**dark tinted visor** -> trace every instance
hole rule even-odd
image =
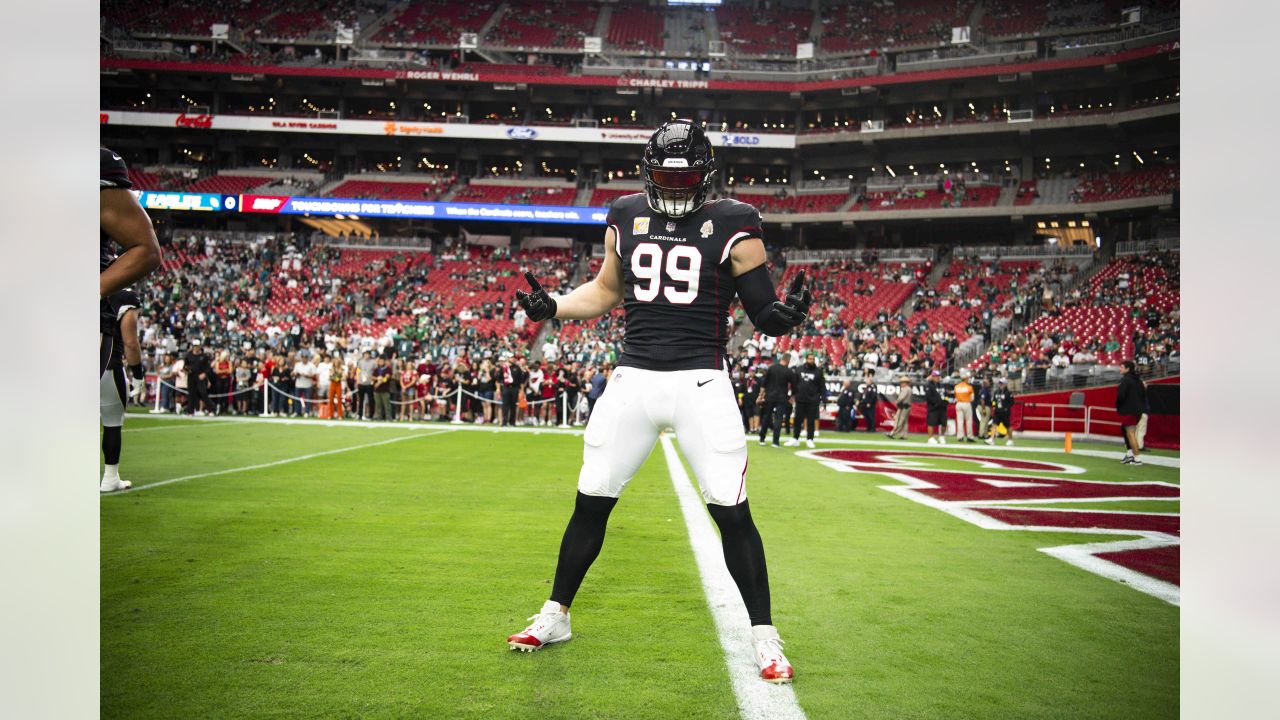
[[[666,189],[687,189],[694,188],[702,183],[706,175],[705,171],[684,169],[677,170],[671,169],[649,168],[649,176],[657,186]]]

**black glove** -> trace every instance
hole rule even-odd
[[[531,288],[532,292],[528,293],[518,290],[516,292],[516,299],[523,308],[531,321],[538,322],[552,318],[557,314],[557,302],[546,293],[531,272],[526,272],[525,277]]]
[[[134,379],[140,380],[144,378],[143,364],[139,363],[134,365],[130,365],[129,368],[130,373]]]
[[[772,307],[773,315],[791,328],[800,325],[806,320],[812,299],[809,290],[804,287],[805,272],[801,270],[794,279],[784,301],[775,301]]]

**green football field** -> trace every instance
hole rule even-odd
[[[364,426],[306,422],[160,419],[131,414],[125,426],[122,473],[137,489],[101,498],[101,711],[104,718],[727,718],[745,715],[739,706],[669,470],[659,445],[611,516],[607,539],[573,606],[573,640],[532,654],[509,652],[504,638],[523,628],[549,594],[558,544],[572,506],[582,447],[581,434],[479,431],[447,425]],[[1128,539],[1122,535],[987,529],[881,488],[901,483],[874,472],[845,473],[789,449],[761,448],[751,441],[747,487],[768,556],[775,621],[795,668],[794,699],[809,718],[1170,718],[1178,715],[1179,607],[1039,551],[1047,547]],[[1116,447],[1076,443],[1076,453],[1033,452],[1059,444],[1019,439],[1018,448],[901,443],[871,434],[865,446],[819,442],[819,448],[891,448],[1071,464],[1089,481],[1178,483],[1176,466],[1131,467],[1078,452]],[[1048,507],[1174,514],[1177,498],[1043,504]],[[958,459],[911,458],[923,467],[945,470],[973,466]]]

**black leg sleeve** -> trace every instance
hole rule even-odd
[[[772,625],[768,577],[763,543],[749,511],[748,500],[734,506],[708,505],[708,509],[720,531],[726,565],[738,588],[745,604],[752,625]]]
[[[567,607],[571,605],[578,590],[588,570],[601,551],[609,516],[618,498],[591,496],[578,492],[576,496],[575,508],[563,535],[552,592],[550,599]]]
[[[108,465],[118,465],[120,461],[122,442],[122,427],[108,427],[104,426],[102,429],[102,448],[104,463]]]

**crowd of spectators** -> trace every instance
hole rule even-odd
[[[174,239],[166,248],[164,266],[140,288],[142,300],[140,330],[148,370],[158,370],[197,347],[217,358],[225,354],[233,369],[246,363],[251,373],[260,374],[269,357],[306,358],[316,362],[338,356],[344,364],[368,354],[386,356],[389,360],[452,367],[463,357],[476,366],[526,354],[536,329],[510,299],[526,270],[535,273],[549,290],[560,291],[571,285],[571,258],[567,250],[522,251],[513,256],[506,250],[446,241],[435,253],[341,248],[292,235],[265,235],[233,241],[191,232]],[[211,408],[187,407],[191,410],[237,410],[239,402]],[[212,395],[231,390],[209,377]]]
[[[1070,279],[1057,284],[1044,280],[1027,285],[1027,292],[1014,296],[1013,306],[1018,313],[1026,312],[1027,324],[988,347],[986,353],[969,367],[980,372],[1000,373],[1034,387],[1062,381],[1092,367],[1115,367],[1128,358],[1136,361],[1140,373],[1164,372],[1180,361],[1179,254],[1171,252],[1153,252],[1143,256],[1113,259],[1087,283],[1064,292],[1061,288],[1071,286]]]
[[[512,298],[528,270],[552,293],[566,292],[575,284],[580,260],[562,248],[512,252],[450,239],[422,252],[343,248],[290,234],[229,238],[185,232],[169,243],[162,268],[141,289],[140,331],[146,369],[161,381],[154,403],[163,411],[226,414],[298,414],[394,420],[448,419],[467,422],[550,423],[583,419],[591,391],[617,362],[623,335],[622,308],[588,323],[550,321],[536,353],[531,345],[541,327],[529,322]],[[753,333],[729,349],[734,372],[748,373],[765,358],[785,354],[797,361],[808,351],[828,376],[956,373],[955,352],[972,335],[991,337],[996,318],[1012,320],[1015,328],[965,368],[970,372],[1034,386],[1066,378],[1072,367],[1109,366],[1133,357],[1142,372],[1165,369],[1179,355],[1178,254],[1159,253],[1115,259],[1084,283],[1078,282],[1079,266],[1064,259],[1047,262],[984,260],[957,250],[947,268],[936,271],[931,263],[880,262],[874,253],[810,264],[786,263],[785,254],[774,258],[785,269],[782,284],[804,269],[815,299],[808,321],[791,336],[773,338]],[[734,305],[732,325],[744,323],[741,307]],[[599,258],[585,265],[588,276],[599,272]],[[510,417],[502,417],[504,390]]]

